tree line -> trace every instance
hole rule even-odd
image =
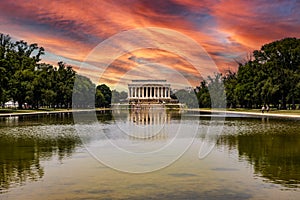
[[[192,107],[202,107],[259,108],[264,105],[280,109],[296,109],[296,105],[300,103],[300,39],[294,38],[285,38],[263,45],[260,50],[255,50],[245,61],[237,61],[238,69],[236,72],[229,71],[223,75],[219,73],[202,81],[193,91],[197,98],[192,98],[188,92],[181,90],[171,95],[173,98],[177,98]],[[107,85],[103,84],[97,86],[88,78],[76,73],[71,66],[61,62],[56,66],[41,62],[41,57],[45,52],[44,48],[40,47],[36,44],[29,44],[22,40],[13,42],[9,35],[0,34],[0,106],[10,100],[18,103],[20,108],[27,107],[37,109],[41,107],[62,108],[68,108],[72,106],[72,95],[76,97],[76,107],[109,107],[111,103],[125,102],[127,98],[127,92],[111,91]],[[226,106],[224,104],[226,98]]]
[[[37,109],[41,107],[56,108],[68,108],[72,106],[72,93],[79,94],[75,97],[82,98],[81,103],[76,106],[81,107],[109,107],[111,100],[111,90],[104,84],[96,86],[90,79],[76,73],[72,67],[62,62],[58,62],[57,66],[41,62],[41,56],[45,54],[45,51],[43,47],[39,47],[37,43],[29,44],[22,40],[13,42],[10,36],[0,33],[0,105],[4,106],[5,102],[11,100],[18,103],[19,109],[28,108]],[[89,94],[95,94],[96,103],[90,102],[85,96]],[[74,87],[74,82],[77,79],[76,87]]]
[[[229,71],[223,75],[218,73],[213,77],[207,77],[207,80],[203,80],[194,90],[194,92],[197,97],[197,102],[199,107],[207,107],[248,108],[260,108],[265,105],[275,108],[282,109],[296,109],[298,104],[300,109],[300,39],[294,38],[284,38],[284,39],[276,41],[263,45],[260,50],[255,50],[245,61],[237,61],[238,69],[236,72]],[[174,95],[184,98],[190,97],[188,94],[183,94],[183,91],[179,91]],[[194,107],[195,101],[190,102],[192,97],[185,101],[190,105],[187,106]],[[226,105],[223,104],[226,97]]]

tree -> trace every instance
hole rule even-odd
[[[44,49],[36,44],[32,44],[28,45],[27,42],[22,41],[16,41],[18,42],[8,44],[10,39],[6,37],[7,38],[2,39],[6,45],[6,50],[2,51],[2,56],[5,61],[2,61],[2,67],[4,66],[7,78],[10,77],[7,84],[7,87],[9,91],[9,95],[14,101],[18,101],[19,105],[19,109],[22,109],[22,105],[29,100],[32,93],[31,88],[32,90],[31,83],[34,77],[34,71],[37,64],[40,60],[40,56],[44,54]]]
[[[73,107],[88,108],[95,107],[95,84],[88,78],[84,76],[80,75],[76,75],[75,83],[74,83],[72,99],[73,99],[72,103]]]
[[[215,77],[212,77],[208,76],[209,84],[208,83],[208,88],[210,96],[211,102],[211,107],[216,108],[226,108],[226,103],[225,105],[226,100],[226,96],[225,91],[223,80],[224,80],[221,73],[217,73],[216,72]]]
[[[9,35],[5,35],[0,33],[0,105],[4,105],[5,102],[8,101],[9,97],[8,92],[8,81],[10,76],[8,74],[9,69],[8,71],[9,64],[6,58],[7,58],[7,54],[12,50],[12,46],[11,37],[10,39]]]
[[[96,94],[100,95],[99,97],[97,101],[97,95],[96,98],[96,107],[109,107],[111,105],[112,97],[112,92],[108,86],[104,84],[103,84],[96,86]],[[97,91],[100,91],[104,98],[104,99],[101,98],[100,96],[101,96],[99,92]]]
[[[114,89],[113,91],[112,89],[112,98],[111,102],[114,103],[120,103],[120,92],[118,92],[118,91]],[[95,101],[98,102],[102,102],[100,101]],[[104,100],[105,99],[101,100],[104,101]],[[103,95],[102,92],[101,94]],[[103,97],[104,99],[104,96]]]
[[[224,85],[225,87],[226,97],[227,107],[232,108],[236,108],[237,104],[237,100],[236,96],[235,89],[237,85],[237,74],[230,71],[228,71],[228,73],[223,77],[224,81]]]
[[[200,86],[197,86],[195,92],[196,90],[196,93],[200,109],[201,108],[206,108],[211,107],[211,100],[208,87],[207,83],[204,79],[200,84]]]
[[[113,90],[111,91],[112,95],[111,102],[114,103],[120,103],[126,101],[128,96],[127,92],[123,91],[119,92],[117,90]]]
[[[86,107],[94,106],[95,83],[94,85],[89,78],[79,75],[77,77],[77,83],[74,89],[74,85],[76,74],[72,67],[62,62],[58,62],[58,67],[53,67],[52,65],[44,63],[40,63],[41,59],[40,57],[44,54],[44,48],[37,45],[36,43],[32,44],[28,44],[23,40],[12,42],[9,36],[0,33],[0,104],[2,105],[10,99],[19,104],[19,108],[22,109],[25,104],[32,108],[37,109],[41,106],[56,107],[62,107],[69,108],[72,103],[72,94],[79,98],[78,105]],[[110,96],[106,88],[105,98],[107,100],[112,97]]]
[[[55,86],[56,82],[54,80],[54,76],[56,72],[54,67],[49,64],[43,63],[39,65],[38,64],[38,69],[36,71],[36,75],[34,83],[33,82],[34,88],[34,93],[33,97],[35,100],[37,105],[42,104],[43,106],[50,107],[54,107],[55,100],[57,95],[57,93],[55,90]]]
[[[260,50],[254,50],[253,55],[254,59],[240,65],[237,74],[237,81],[236,94],[240,105],[251,108],[253,104],[257,107],[262,104],[269,104],[278,105],[279,103],[282,109],[287,109],[287,103],[291,103],[293,108],[295,108],[295,102],[299,100],[299,89],[298,84],[300,81],[300,39],[292,38],[287,38],[276,41],[263,45]]]
[[[180,103],[186,104],[187,107],[192,108],[197,108],[199,107],[197,97],[194,91],[190,91],[190,92],[186,90],[182,89],[180,90],[178,90],[175,94],[176,98],[176,100],[177,98]]]
[[[95,100],[95,105],[97,108],[104,107],[105,107],[105,103],[103,102],[105,102],[105,98],[101,91],[98,89],[96,89]]]
[[[74,83],[75,77],[76,72],[73,70],[71,66],[67,66],[66,64],[62,62],[58,62],[58,66],[54,74],[54,79],[55,81],[54,88],[56,92],[57,93],[55,103],[57,108],[58,107],[67,107],[69,108],[72,104],[72,96]]]

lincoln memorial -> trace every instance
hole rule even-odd
[[[171,90],[170,85],[166,80],[132,80],[132,83],[128,84],[128,97],[129,103],[168,103],[171,99],[170,95]]]

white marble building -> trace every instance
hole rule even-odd
[[[128,84],[128,99],[130,104],[131,102],[138,103],[158,103],[169,102],[171,98],[170,95],[171,95],[171,91],[170,84],[165,80],[132,80],[132,83]]]

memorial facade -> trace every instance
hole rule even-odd
[[[171,91],[170,84],[165,80],[132,80],[132,83],[128,84],[128,97],[129,103],[168,103],[171,99],[170,94],[171,96]]]

